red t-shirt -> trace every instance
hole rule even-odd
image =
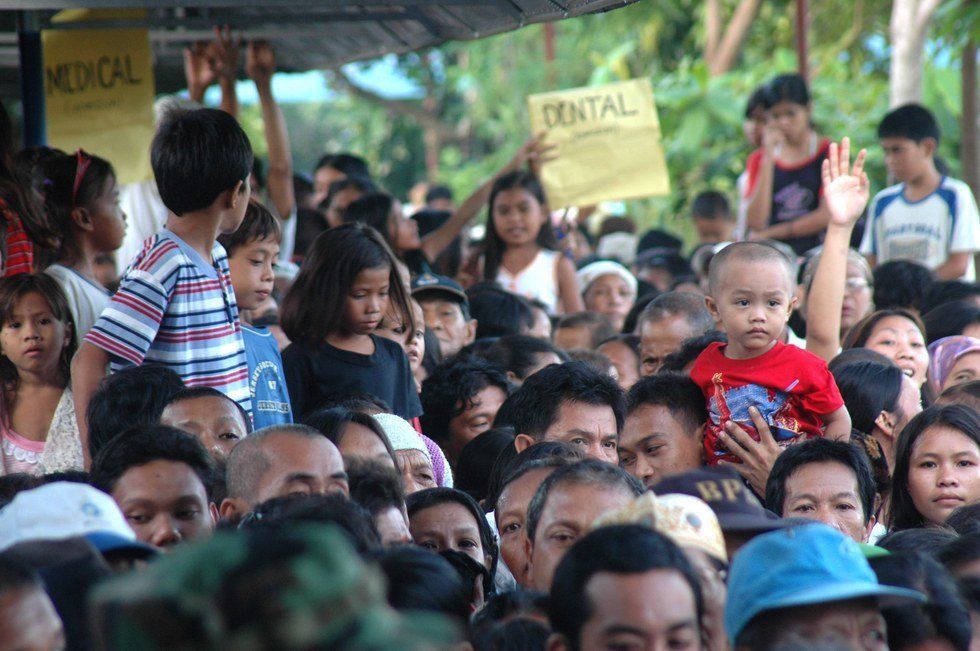
[[[781,446],[787,446],[800,436],[811,438],[823,436],[823,416],[841,408],[843,401],[834,379],[822,359],[795,346],[779,342],[769,351],[755,358],[738,360],[725,357],[723,350],[725,344],[716,342],[709,345],[696,360],[691,370],[691,378],[701,389],[708,403],[709,418],[704,439],[708,465],[716,465],[719,460],[739,461],[717,442],[718,434],[728,420],[735,421],[755,439],[759,438],[748,411],[751,406],[757,407],[770,428],[775,439]]]

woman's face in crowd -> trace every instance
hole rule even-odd
[[[936,425],[926,429],[913,444],[909,461],[908,488],[914,506],[927,522],[938,525],[944,523],[952,511],[959,507],[980,501],[980,448],[974,440],[958,430],[945,425]]]
[[[547,313],[544,309],[537,307],[532,307],[532,312],[534,316],[534,324],[531,330],[526,333],[527,335],[548,341],[552,339],[552,323]]]
[[[606,315],[615,330],[620,331],[636,297],[634,292],[623,278],[616,274],[606,274],[594,280],[585,291],[584,296],[585,308],[590,311]]]
[[[389,221],[391,232],[391,242],[396,253],[420,249],[421,245],[421,241],[419,237],[418,226],[417,222],[404,216],[401,202],[395,201],[389,216]]]
[[[841,335],[845,334],[853,326],[872,311],[872,290],[863,268],[855,262],[848,262],[847,267],[846,285],[841,314]]]
[[[491,559],[484,553],[479,526],[471,512],[463,505],[453,502],[446,502],[416,512],[410,519],[409,528],[415,544],[437,553],[448,550],[461,552],[469,556],[489,569]]]
[[[343,220],[343,214],[347,207],[352,203],[364,195],[358,188],[349,187],[339,192],[334,195],[326,211],[327,222],[330,227],[334,227],[341,224]]]
[[[343,457],[353,457],[365,459],[377,462],[391,468],[395,468],[395,463],[383,443],[375,432],[363,424],[350,422],[345,425],[338,447]]]
[[[425,454],[418,450],[397,450],[396,455],[398,463],[398,468],[402,476],[405,489],[406,496],[424,489],[437,487],[435,476],[431,461]]]
[[[768,122],[780,130],[787,141],[793,144],[800,144],[806,136],[809,130],[810,112],[808,107],[786,100],[782,100],[773,105],[769,111]]]
[[[900,432],[911,419],[922,411],[921,390],[918,384],[910,376],[904,376],[901,389],[894,414],[894,422],[893,435],[896,439]]]
[[[942,390],[968,382],[980,378],[980,351],[965,354],[957,360],[951,368],[943,385]]]
[[[524,533],[528,506],[538,487],[553,470],[552,468],[542,468],[530,471],[505,486],[498,499],[495,514],[499,535],[500,554],[519,585],[527,585],[528,558],[525,546]]]
[[[620,341],[610,341],[596,349],[601,353],[607,356],[613,364],[616,370],[619,385],[624,390],[629,390],[639,378],[639,358],[628,345]]]
[[[892,360],[920,386],[925,382],[929,358],[923,334],[912,321],[902,316],[889,316],[878,321],[867,340],[864,347],[880,353]]]

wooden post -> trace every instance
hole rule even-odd
[[[809,4],[808,0],[796,0],[796,11],[795,24],[796,28],[795,39],[798,61],[798,71],[805,81],[809,82],[808,47],[809,11]]]

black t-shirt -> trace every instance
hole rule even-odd
[[[356,392],[368,393],[386,402],[397,416],[410,420],[421,415],[422,410],[409,363],[399,344],[371,334],[375,347],[374,353],[366,355],[339,349],[325,342],[312,347],[294,342],[283,351],[283,368],[295,420],[300,421],[308,414],[319,408],[326,399]]]

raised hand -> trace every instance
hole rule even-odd
[[[848,226],[856,222],[862,213],[869,200],[870,184],[864,169],[866,150],[861,148],[853,165],[850,165],[850,142],[848,137],[844,137],[839,147],[836,142],[830,144],[828,158],[822,162],[822,178],[824,198],[831,216],[831,225]]]
[[[246,51],[246,62],[245,67],[247,75],[258,85],[268,85],[271,81],[271,79],[276,70],[276,63],[274,51],[268,43],[263,41],[253,41],[248,43]]]
[[[215,38],[210,47],[211,63],[215,74],[228,80],[234,81],[238,71],[239,61],[239,53],[243,40],[241,36],[234,38],[230,27],[214,27]]]
[[[557,145],[545,143],[545,133],[541,132],[526,141],[504,168],[504,172],[520,170],[525,164],[529,165],[533,174],[539,177],[541,166],[545,163],[552,161],[556,158],[554,151]]]
[[[184,49],[183,53],[185,77],[191,99],[200,102],[206,89],[215,82],[217,76],[212,66],[209,50],[210,44],[200,40],[192,46]]]

